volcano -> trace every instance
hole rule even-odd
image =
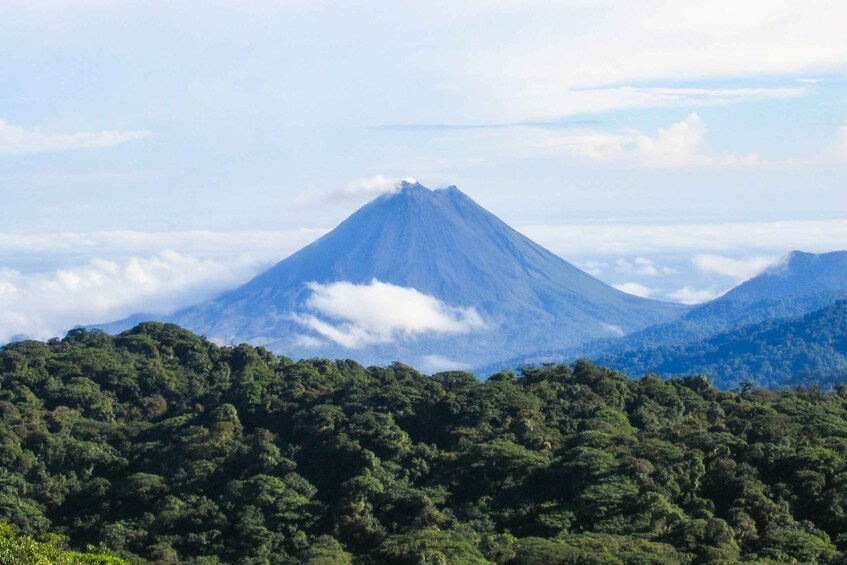
[[[403,182],[392,193],[381,195],[354,213],[332,231],[241,286],[208,301],[156,319],[175,323],[223,342],[251,342],[292,357],[352,358],[364,363],[406,362],[429,370],[469,367],[491,359],[543,349],[568,347],[605,337],[619,336],[677,318],[687,311],[685,306],[636,297],[610,287],[518,233],[453,186],[432,191],[418,183]],[[120,331],[148,317],[137,315],[122,322],[102,327],[108,331]]]

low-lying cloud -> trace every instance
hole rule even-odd
[[[225,289],[245,281],[255,270],[256,264],[248,258],[238,262],[222,262],[209,259],[200,259],[170,251],[164,251],[150,257],[133,257],[119,261],[93,259],[81,266],[44,273],[27,274],[8,268],[0,269],[0,344],[18,335],[39,339],[60,336],[76,325],[108,322],[136,312],[164,313],[211,297]]]
[[[685,304],[691,305],[704,303],[714,299],[720,296],[722,292],[709,289],[700,289],[687,285],[667,294],[668,299]]]
[[[654,290],[642,284],[635,282],[625,282],[612,285],[617,289],[628,294],[645,298],[649,297],[655,293]]]
[[[355,349],[375,344],[388,343],[424,334],[462,334],[484,329],[486,324],[475,309],[452,307],[431,296],[412,288],[397,286],[374,279],[370,284],[355,284],[347,282],[338,282],[327,284],[312,283],[308,285],[312,293],[304,305],[315,313],[300,313],[293,315],[296,321],[320,335],[344,347]]]
[[[30,129],[12,125],[0,118],[0,155],[26,155],[83,149],[103,148],[149,137],[153,134],[147,130],[133,130],[127,131],[107,130],[95,132],[60,133],[48,133],[36,128]]]
[[[652,259],[644,257],[636,257],[632,259],[620,258],[616,263],[616,270],[627,273],[632,273],[643,276],[655,277],[673,274],[677,271],[670,267],[657,265]]]
[[[729,277],[740,283],[757,275],[780,260],[780,256],[752,256],[739,259],[709,254],[698,254],[693,259],[694,265],[701,271],[707,273],[713,273]]]

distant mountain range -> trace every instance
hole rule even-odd
[[[760,387],[775,387],[817,384],[828,385],[847,381],[847,301],[840,301],[835,304],[801,317],[767,321],[726,332],[707,339],[676,346],[657,347],[633,351],[611,356],[600,356],[596,361],[634,377],[652,373],[665,377],[705,374],[719,388],[733,388],[746,381]]]
[[[765,321],[795,318],[831,305],[840,299],[847,298],[847,252],[841,251],[822,254],[805,253],[796,251],[789,254],[778,263],[717,299],[694,308],[676,320],[652,326],[618,339],[601,339],[575,347],[544,351],[540,350],[477,368],[475,372],[481,375],[491,374],[504,367],[513,367],[552,361],[561,362],[583,357],[599,360],[609,360],[630,352],[637,356],[643,356],[645,351],[656,347],[690,345],[691,351],[696,351],[697,343],[722,333]]]
[[[115,333],[148,319],[172,322],[222,342],[250,342],[293,357],[355,358],[361,362],[379,364],[400,360],[430,369],[470,367],[531,351],[575,346],[599,339],[617,337],[684,316],[691,307],[640,298],[618,291],[577,268],[518,233],[454,187],[432,191],[416,183],[403,183],[395,193],[383,195],[361,208],[331,232],[242,286],[213,299],[167,316],[136,315],[122,321],[97,327]]]

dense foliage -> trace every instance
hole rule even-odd
[[[708,375],[711,381],[720,388],[733,388],[745,381],[761,387],[774,387],[816,384],[827,386],[847,380],[847,301],[842,300],[833,305],[798,318],[773,320],[740,328],[708,339],[679,346],[656,347],[632,351],[614,356],[599,357],[598,363],[612,367],[631,375],[654,373],[664,376],[676,376],[700,373]]]
[[[68,543],[64,537],[53,534],[46,534],[37,539],[26,536],[19,537],[14,535],[13,529],[7,525],[0,523],[0,564],[9,565],[126,565],[124,560],[107,554],[87,552],[83,553],[67,550],[64,546]]]
[[[749,388],[723,393],[698,376],[664,382],[653,376],[636,381],[586,362],[527,369],[521,377],[501,372],[484,383],[461,371],[426,377],[403,365],[364,368],[351,361],[292,361],[249,346],[219,347],[175,326],[147,323],[116,337],[76,329],[62,341],[16,343],[0,349],[0,518],[26,536],[54,532],[71,537],[75,547],[107,546],[130,562],[215,564],[316,563],[477,563],[481,564],[778,562],[841,563],[847,544],[847,387],[828,392],[809,389],[774,392]]]

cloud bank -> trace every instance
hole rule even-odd
[[[20,333],[43,339],[62,334],[73,325],[108,321],[141,311],[163,312],[190,305],[236,285],[324,234],[325,229],[227,232],[116,232],[17,234],[0,233],[0,342]],[[519,229],[534,240],[608,282],[621,281],[618,287],[630,293],[691,303],[710,299],[768,266],[772,260],[794,249],[815,252],[843,249],[847,240],[847,220],[706,224],[671,224],[577,223],[558,226],[530,226]],[[476,313],[453,309],[411,289],[400,289],[398,293],[380,293],[381,282],[373,288],[324,288],[315,294],[315,311],[301,313],[310,324],[322,330],[310,336],[313,345],[316,337],[354,345],[410,337],[424,333],[465,330],[479,327]],[[345,312],[339,303],[344,290],[359,304],[373,292],[370,310]],[[406,308],[406,299],[414,308],[398,320],[392,318],[392,310]]]
[[[240,262],[223,262],[197,258],[170,251],[165,251],[150,257],[133,257],[120,261],[93,259],[81,266],[46,273],[24,274],[14,269],[0,269],[0,344],[18,335],[39,339],[60,336],[73,326],[111,321],[139,311],[165,313],[187,304],[210,298],[222,290],[243,282],[254,272],[255,264],[248,260]]]
[[[677,271],[670,267],[657,265],[653,260],[645,257],[636,257],[632,259],[620,258],[616,263],[616,270],[627,273],[631,273],[643,276],[654,277],[673,274]]]
[[[37,129],[27,129],[9,124],[4,120],[0,119],[0,155],[28,155],[73,150],[100,148],[112,146],[148,137],[153,134],[147,130],[83,132],[64,134],[47,133]]]
[[[456,308],[445,304],[434,297],[410,288],[397,286],[374,279],[371,283],[359,285],[347,282],[338,282],[327,284],[312,283],[308,285],[312,293],[305,303],[306,307],[325,317],[309,313],[294,314],[294,320],[322,336],[344,347],[354,349],[374,344],[387,343],[424,334],[461,334],[483,329],[486,325],[474,308]]]
[[[769,267],[774,265],[780,260],[780,256],[754,256],[738,259],[710,254],[698,254],[693,259],[694,265],[701,271],[707,273],[713,273],[733,278],[738,283],[748,280],[757,275]]]

